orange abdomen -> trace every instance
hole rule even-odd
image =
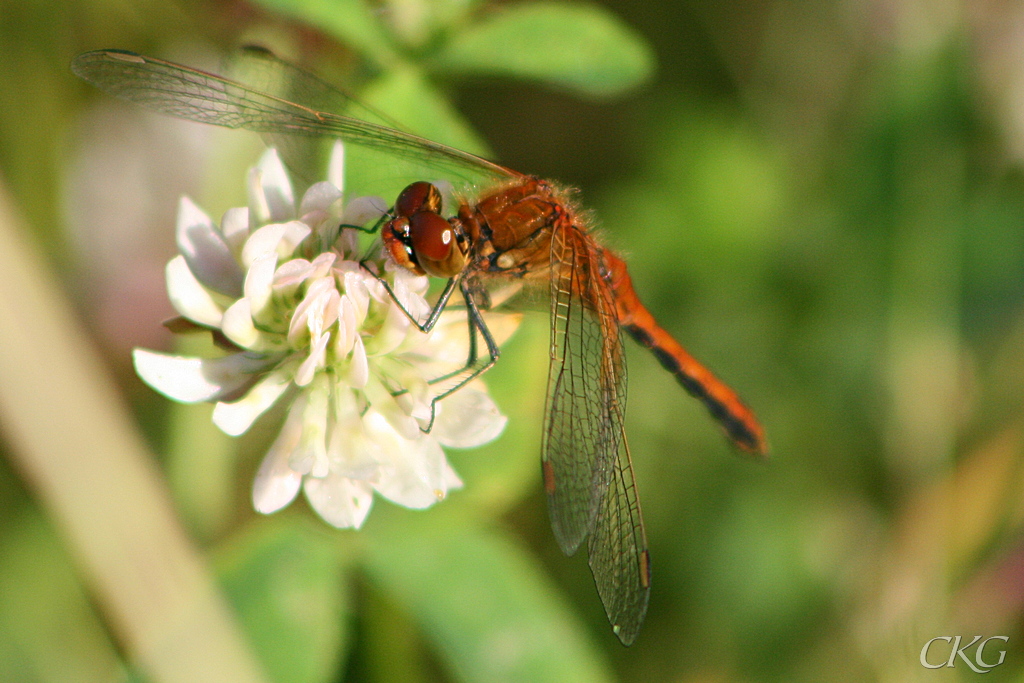
[[[616,313],[619,325],[639,343],[653,352],[664,368],[671,372],[689,393],[703,402],[728,435],[742,450],[757,454],[766,454],[768,449],[762,429],[753,413],[730,388],[688,353],[669,333],[659,326],[652,315],[640,301],[634,290],[625,263],[610,251],[602,250],[603,275],[610,283],[615,299]]]

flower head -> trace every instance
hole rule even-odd
[[[139,377],[164,395],[181,402],[215,402],[213,422],[228,435],[241,435],[277,401],[290,401],[283,427],[267,453],[254,482],[253,499],[256,509],[267,514],[286,506],[302,487],[312,507],[333,526],[360,527],[369,511],[374,491],[411,509],[428,507],[462,484],[446,460],[442,447],[473,447],[497,438],[506,422],[478,379],[434,404],[446,385],[431,382],[465,366],[469,343],[464,311],[445,311],[431,333],[422,333],[401,308],[420,321],[431,308],[425,298],[428,281],[377,258],[373,266],[389,283],[392,293],[359,262],[356,231],[338,225],[363,225],[378,219],[387,209],[382,199],[362,197],[343,205],[341,186],[343,149],[338,142],[332,156],[332,181],[312,185],[296,207],[290,182],[276,151],[270,149],[249,175],[250,207],[227,210],[219,227],[186,197],[180,202],[177,231],[179,253],[165,269],[170,299],[188,326],[208,328],[229,352],[214,358],[183,357],[136,348],[133,356]],[[518,319],[507,315],[488,317],[489,325],[500,340],[512,332]]]

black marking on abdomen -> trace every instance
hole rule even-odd
[[[731,439],[746,448],[756,450],[759,446],[759,438],[749,430],[746,424],[735,416],[727,407],[708,392],[705,386],[684,372],[677,359],[663,348],[658,346],[647,331],[634,325],[625,325],[624,330],[640,344],[651,351],[665,369],[672,373],[680,384],[688,393],[704,403],[714,419],[720,423]]]

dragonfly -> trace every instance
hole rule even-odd
[[[517,283],[548,290],[550,310],[550,361],[541,446],[542,476],[552,530],[560,549],[571,556],[587,541],[589,565],[613,632],[625,646],[634,643],[646,615],[651,587],[650,556],[625,427],[627,380],[624,333],[652,352],[688,393],[702,402],[730,440],[743,452],[767,454],[767,445],[761,424],[736,393],[696,360],[659,324],[638,298],[624,261],[598,240],[568,192],[553,183],[505,167],[484,158],[389,126],[327,110],[322,105],[359,107],[357,101],[313,75],[257,48],[248,57],[271,64],[287,76],[287,97],[268,85],[254,86],[189,67],[121,50],[100,50],[81,54],[72,61],[72,72],[114,96],[169,115],[230,128],[240,128],[271,136],[327,137],[416,162],[461,179],[473,178],[476,198],[461,200],[452,214],[445,217],[441,192],[435,184],[421,179],[405,188],[378,227],[386,253],[399,267],[448,281],[425,322],[413,321],[428,332],[457,288],[465,302],[470,324],[472,377],[496,363],[500,352],[479,311],[490,307],[489,286]],[[477,331],[486,345],[487,357],[476,358]]]

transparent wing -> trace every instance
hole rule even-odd
[[[72,71],[78,76],[117,97],[162,113],[199,122],[232,128],[242,128],[262,134],[339,137],[347,142],[427,164],[456,179],[472,183],[503,178],[518,177],[518,173],[480,157],[394,128],[323,110],[317,107],[353,104],[354,100],[308,73],[274,58],[264,51],[263,60],[272,60],[284,66],[283,72],[299,83],[277,86],[271,79],[260,86],[308,97],[312,102],[296,102],[223,77],[166,61],[119,50],[102,50],[81,54],[72,61]]]
[[[613,464],[612,479],[599,508],[595,527],[588,544],[590,567],[607,615],[615,633],[624,645],[630,646],[637,636],[646,614],[650,592],[650,565],[646,537],[628,448],[623,435],[618,456]]]
[[[231,54],[225,62],[223,78],[244,84],[250,89],[277,97],[318,111],[340,114],[401,131],[408,130],[398,122],[337,88],[318,76],[280,58],[265,48],[249,45]]]
[[[623,439],[623,418],[626,408],[626,360],[609,290],[605,288],[598,272],[598,252],[593,240],[576,225],[556,227],[551,239],[551,364],[548,377],[548,398],[542,447],[542,456],[551,522],[559,545],[566,554],[573,554],[593,529],[601,501],[611,478],[611,467]]]
[[[624,352],[612,292],[601,277],[599,250],[590,237],[575,226],[558,228],[552,236],[552,266],[551,299],[552,331],[548,397],[542,453],[543,471],[553,532],[562,550],[571,555],[588,535],[589,564],[605,609],[616,634],[626,646],[634,642],[646,613],[650,590],[649,555],[624,427],[626,376]]]
[[[246,46],[230,55],[224,62],[224,78],[245,84],[249,88],[317,111],[343,115],[402,131],[410,130],[397,122],[336,88],[317,76],[281,59],[266,49],[255,46]],[[320,176],[326,165],[330,148],[323,144],[324,138],[314,136],[263,132],[262,136],[268,145],[276,148],[293,174],[310,183]]]
[[[571,555],[594,528],[600,506],[612,478],[612,468],[622,441],[626,388],[625,358],[611,294],[599,276],[597,247],[585,233],[575,226],[555,228],[551,242],[551,354],[545,423],[542,446],[542,465],[553,531],[562,551]]]

